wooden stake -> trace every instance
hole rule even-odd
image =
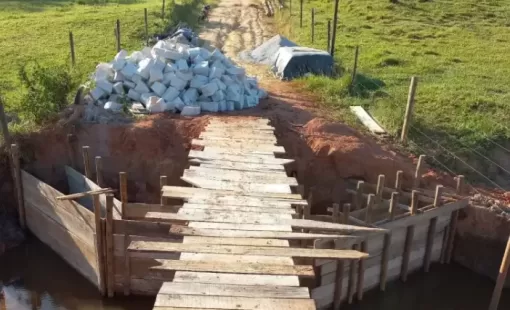
[[[75,66],[76,63],[75,54],[74,40],[72,31],[70,31],[69,34],[70,47],[71,57],[71,61],[73,66]]]
[[[350,264],[349,271],[348,288],[347,292],[348,304],[352,304],[354,293],[354,288],[356,276],[356,261],[351,259]],[[353,250],[357,250],[359,245],[355,244],[352,247]]]
[[[110,194],[115,192],[116,190],[109,188],[100,188],[102,189],[93,190],[85,192],[76,193],[72,194],[59,196],[55,197],[56,200],[72,200],[88,196],[91,196],[101,194]]]
[[[353,68],[351,78],[351,83],[350,85],[351,91],[356,79],[358,62],[359,52],[359,46],[356,46],[355,51]]]
[[[413,190],[411,194],[411,215],[415,215],[417,213],[419,200],[418,194],[419,196],[419,191],[415,190]]]
[[[167,176],[160,176],[160,187],[162,190],[163,186],[169,185],[168,184]],[[162,206],[167,204],[167,198],[162,195],[162,191],[160,191],[160,203]]]
[[[327,52],[330,53],[331,53],[331,19],[328,19],[327,28]]]
[[[421,177],[422,173],[422,167],[424,163],[426,156],[424,155],[420,155],[418,161],[415,172],[415,174],[413,182],[413,188],[419,188],[420,186]]]
[[[388,231],[384,236],[383,249],[381,257],[381,261],[380,280],[380,289],[381,291],[385,291],[387,276],[387,270],[389,251],[391,243],[391,231]]]
[[[358,301],[362,301],[364,290],[364,281],[365,263],[365,259],[360,259],[358,265],[358,270],[357,291],[357,297]],[[362,243],[361,241],[360,251],[365,252],[366,252],[367,248],[367,241],[363,241]]]
[[[376,189],[376,197],[375,204],[377,205],[381,202],[384,190],[385,179],[385,175],[382,175],[382,174],[378,176],[378,181]]]
[[[363,191],[364,181],[358,181],[356,191],[356,195],[354,198],[354,209],[352,210],[358,210],[363,208]]]
[[[332,218],[333,222],[338,223],[342,222],[341,221],[340,216],[340,205],[336,203],[334,203],[333,206]]]
[[[10,133],[9,135],[8,125],[5,114],[4,107],[4,103],[2,98],[0,95],[0,124],[2,132],[3,140],[4,143],[9,149],[11,145]]]
[[[104,182],[102,170],[102,159],[100,156],[96,156],[95,158],[96,172],[96,182],[100,187],[104,187]]]
[[[93,195],[93,202],[95,221],[96,230],[95,235],[96,248],[97,256],[97,260],[99,271],[99,287],[101,295],[104,296],[106,293],[106,285],[105,266],[105,262],[103,252],[103,245],[104,231],[102,230],[101,219],[101,213],[102,213],[99,195]]]
[[[331,47],[330,54],[333,58],[334,56],[335,48],[336,36],[336,32],[338,24],[338,14],[339,0],[335,0],[334,12],[333,25],[332,35],[331,42]]]
[[[311,39],[312,45],[314,42],[314,33],[315,17],[315,8],[312,8],[311,11]]]
[[[343,223],[348,225],[349,224],[350,210],[351,205],[349,203],[345,203],[343,206]]]
[[[489,310],[497,310],[498,308],[499,302],[501,295],[502,290],[506,281],[507,274],[510,267],[510,236],[509,236],[504,254],[499,271],[495,287],[492,295],[491,300],[489,307]]]
[[[20,154],[19,149],[17,144],[11,144],[11,155],[12,165],[13,179],[16,189],[16,195],[18,207],[18,216],[21,229],[26,229],[26,219],[24,201],[22,180],[21,175],[20,158]]]
[[[397,209],[397,204],[399,200],[399,192],[393,192],[391,195],[391,197],[389,209],[389,216],[390,221],[394,220],[395,218],[396,213]]]
[[[342,293],[343,285],[344,263],[344,261],[340,260],[337,261],[335,280],[335,287],[333,299],[333,309],[338,310],[336,309],[340,309]],[[341,249],[341,245],[340,240],[335,240],[335,248],[337,249]]]
[[[121,20],[117,19],[116,24],[116,34],[117,48],[117,52],[120,52],[121,48],[121,38],[120,25],[120,21]]]
[[[114,255],[113,222],[113,194],[107,194],[106,197],[106,243],[107,281],[107,289],[108,297],[113,297],[114,293],[114,279],[115,275],[114,268]]]
[[[125,172],[121,172],[120,171],[119,176],[120,196],[122,204],[122,219],[126,219],[126,205],[128,202],[127,180],[127,173]]]
[[[130,294],[130,287],[131,271],[131,267],[130,262],[131,264],[130,255],[128,249],[130,243],[130,239],[129,234],[125,234],[124,237],[124,288],[123,286],[125,296],[129,296]]]
[[[89,179],[92,179],[92,174],[90,165],[89,146],[83,146],[82,149],[82,153],[83,157],[84,165],[85,176]]]
[[[374,194],[369,194],[368,196],[366,212],[365,219],[365,223],[367,224],[371,224],[372,220],[372,211],[374,203],[376,199]]]
[[[438,219],[439,218],[435,217],[430,220],[428,231],[425,251],[424,260],[424,271],[427,272],[429,271],[431,262],[431,256],[434,238]],[[436,185],[436,191],[434,201],[434,207],[440,207],[441,203],[441,197],[443,186],[441,185]]]
[[[145,30],[146,42],[146,46],[150,45],[149,44],[149,40],[148,25],[148,13],[147,8],[144,8],[144,16]]]
[[[407,144],[407,139],[409,128],[411,122],[413,111],[414,106],[416,89],[418,80],[418,78],[413,76],[411,79],[407,103],[404,119],[404,121],[401,134],[401,142],[405,144],[406,142]]]
[[[408,272],[409,260],[411,251],[414,234],[415,227],[410,225],[407,229],[405,243],[402,261],[401,270],[401,280],[406,283]]]
[[[398,191],[400,191],[402,187],[403,177],[404,172],[400,170],[396,173],[395,189]]]
[[[300,0],[300,28],[304,27],[303,26],[303,0]]]
[[[459,210],[452,212],[451,217],[449,228],[449,233],[447,243],[445,262],[449,264],[451,261],[453,254],[454,241],[455,237],[457,222],[458,222],[458,218]],[[465,179],[463,175],[459,175],[458,177],[457,175],[457,180],[456,193],[459,195],[463,195],[464,182],[464,178]]]

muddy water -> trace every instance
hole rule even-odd
[[[25,245],[10,251],[0,258],[0,310],[21,310],[25,309],[62,310],[90,310],[94,309],[113,310],[139,310],[152,309],[154,298],[131,298],[100,299],[97,290],[47,247],[36,240],[31,239]],[[385,293],[381,293],[377,290],[365,294],[362,303],[343,307],[343,309],[358,310],[378,309],[385,310],[431,310],[482,310],[487,308],[493,286],[492,282],[457,265],[446,266],[438,265],[433,265],[431,272],[425,276],[420,273],[413,274],[404,285],[399,280],[389,284]],[[510,289],[503,292],[499,309],[510,309]]]

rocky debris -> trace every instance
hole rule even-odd
[[[95,86],[86,97],[87,107],[84,120],[92,122],[109,123],[111,114],[121,114],[128,110],[134,113],[158,113],[163,112],[180,113],[187,116],[199,115],[201,111],[214,112],[239,110],[256,106],[261,98],[267,97],[267,93],[259,88],[257,79],[246,76],[245,69],[236,65],[218,50],[211,52],[205,48],[195,47],[187,40],[188,33],[181,29],[179,35],[185,36],[187,44],[183,43],[175,36],[166,40],[160,40],[151,48],[147,47],[140,51],[136,51],[130,54],[124,50],[120,51],[110,63],[99,63],[93,76]]]
[[[510,218],[510,206],[504,202],[500,200],[487,196],[480,194],[476,194],[471,197],[470,201],[472,205],[478,206],[482,206],[489,209],[499,215],[501,215]]]

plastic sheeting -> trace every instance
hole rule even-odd
[[[333,59],[329,53],[316,49],[304,47],[299,47],[284,47],[280,48],[276,56],[275,64],[273,70],[277,77],[284,79],[291,79],[303,76],[307,74],[326,75],[332,75],[333,71]]]

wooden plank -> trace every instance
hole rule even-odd
[[[129,220],[117,220],[113,219],[113,234],[121,234],[138,235],[142,234],[149,237],[170,237],[168,232],[172,226],[168,223],[164,223],[148,222]]]
[[[66,195],[61,195],[56,197],[57,200],[72,200],[80,198],[87,196],[91,196],[99,194],[108,194],[116,192],[116,190],[109,188],[103,188],[105,189],[101,189],[84,192]]]
[[[248,118],[250,119],[243,118],[242,120],[234,117],[232,118],[224,118],[216,117],[211,119],[209,123],[210,124],[217,124],[234,125],[251,124],[258,125],[260,124],[265,125],[269,124],[270,120],[266,118]]]
[[[196,204],[210,205],[223,206],[227,205],[232,206],[242,206],[258,208],[265,208],[282,209],[289,210],[292,206],[291,202],[280,201],[260,199],[256,197],[241,196],[235,195],[226,195],[222,196],[215,196],[204,197],[202,196],[188,197],[182,198],[189,203]]]
[[[176,272],[173,282],[180,282],[206,283],[217,284],[226,284],[243,285],[264,286],[269,285],[274,286],[299,286],[299,278],[294,276],[259,275],[239,276],[239,274],[232,274],[204,273],[180,271],[181,272]]]
[[[256,137],[260,140],[271,139],[275,139],[274,130],[269,129],[265,129],[261,130],[254,128],[239,127],[234,129],[220,128],[215,128],[207,129],[202,133],[200,137],[221,137],[225,136],[244,139],[245,137],[249,137],[247,139],[251,139],[250,137]]]
[[[229,161],[234,162],[253,163],[258,164],[285,165],[294,162],[294,159],[276,158],[274,156],[260,155],[241,155],[225,154],[221,154],[205,151],[190,150],[188,157],[191,158],[196,158],[205,161],[213,160],[218,161]]]
[[[113,195],[109,194],[106,198],[106,230],[105,234],[106,246],[106,253],[107,287],[107,291],[108,297],[113,297],[114,293],[114,277],[115,273],[114,266],[114,250],[113,227]]]
[[[249,122],[245,123],[241,122],[230,124],[232,123],[224,123],[212,122],[205,126],[206,131],[211,129],[216,130],[222,129],[223,130],[245,129],[266,130],[273,130],[275,129],[271,125],[258,123],[253,123]]]
[[[223,154],[240,155],[264,155],[273,156],[276,154],[285,154],[285,149],[281,146],[276,146],[277,150],[273,151],[273,150],[264,151],[266,150],[259,150],[247,148],[241,147],[243,146],[231,148],[219,146],[214,146],[210,145],[205,147],[204,146],[204,150],[211,153]]]
[[[199,295],[210,296],[227,296],[240,297],[263,298],[309,298],[310,296],[307,287],[277,286],[257,286],[239,285],[217,284],[189,283],[165,282],[160,289],[159,294]]]
[[[279,239],[272,239],[250,238],[225,238],[207,237],[187,236],[186,239],[186,243],[191,244],[205,244],[230,245],[238,245],[261,246],[288,247],[289,245],[288,241]]]
[[[57,200],[56,197],[64,195],[52,187],[41,181],[24,171],[22,171],[23,189],[24,199],[25,203],[29,203],[68,230],[80,238],[84,242],[93,247],[95,243],[93,236],[95,233],[95,221],[94,214],[78,203],[73,201],[63,200]]]
[[[104,296],[106,293],[106,288],[105,259],[103,251],[104,245],[103,245],[105,233],[102,228],[101,221],[101,207],[99,198],[98,194],[93,197],[94,212],[96,228],[95,239],[95,248],[97,255],[96,254],[98,268],[99,280],[99,287],[101,295]]]
[[[250,274],[276,275],[310,277],[314,277],[313,267],[311,266],[274,265],[262,264],[230,264],[222,262],[192,261],[178,260],[157,260],[162,265],[149,268],[153,271],[183,271],[204,272],[227,273]]]
[[[238,192],[246,192],[269,193],[278,193],[291,194],[292,192],[289,185],[283,184],[250,183],[233,181],[224,181],[212,180],[207,178],[201,177],[190,177],[184,176],[180,179],[192,185],[201,188],[219,190],[228,190]]]
[[[205,131],[200,134],[199,138],[203,139],[228,140],[234,139],[235,140],[246,140],[246,142],[251,141],[259,141],[276,143],[277,140],[273,133],[266,134],[262,133],[252,134],[247,133],[225,132],[221,133],[215,132],[209,132]]]
[[[99,269],[97,265],[95,246],[83,241],[83,239],[68,229],[52,217],[43,212],[29,201],[25,200],[26,215],[27,225],[31,232],[40,240],[47,245],[76,270],[97,287],[99,287]],[[93,234],[89,238],[94,239]]]
[[[287,225],[280,225],[270,224],[266,225],[258,224],[247,224],[225,223],[203,222],[192,222],[187,226],[194,228],[211,229],[230,230],[253,231],[275,231],[286,232],[290,232],[293,230]]]
[[[261,264],[284,265],[294,265],[292,257],[272,256],[250,255],[241,255],[219,254],[197,253],[181,253],[180,259],[190,261],[204,261],[219,262],[233,264]]]
[[[257,171],[261,172],[266,171],[285,171],[284,165],[274,164],[266,164],[250,163],[229,161],[215,160],[189,159],[189,162],[193,164],[198,164],[203,165],[207,168],[216,168],[229,169],[251,171]]]
[[[130,252],[146,253],[147,254],[162,252],[177,252],[200,253],[243,255],[284,256],[295,257],[320,258],[343,259],[360,259],[368,256],[368,254],[357,251],[349,250],[311,249],[295,248],[264,247],[248,246],[230,246],[224,245],[220,247],[214,245],[194,244],[183,244],[163,242],[133,241],[128,248]]]
[[[234,200],[244,197],[256,197],[261,200],[273,200],[287,202],[293,204],[300,204],[305,205],[308,203],[298,194],[267,193],[239,192],[223,190],[211,190],[207,189],[186,187],[168,186],[164,186],[162,190],[165,197],[187,199],[195,197],[196,198],[200,197],[206,199],[225,196],[235,197]]]
[[[101,188],[91,180],[87,178],[83,175],[74,169],[68,166],[64,166],[69,185],[71,193],[76,192],[80,192],[90,190],[96,190]],[[113,217],[115,219],[122,219],[122,203],[118,199],[114,198]],[[93,205],[91,197],[85,197],[78,200],[79,203],[91,210]],[[102,215],[104,216],[106,213],[106,199],[105,195],[100,195],[100,200],[102,208]]]
[[[218,169],[205,168],[198,166],[191,166],[189,170],[185,170],[183,176],[186,177],[200,177],[212,180],[221,181],[232,181],[244,183],[269,183],[284,184],[292,186],[297,186],[298,184],[295,178],[287,177],[284,172],[281,172],[274,174],[270,172],[253,172],[232,170]]]
[[[336,235],[305,233],[294,232],[272,231],[251,231],[233,230],[211,229],[203,229],[176,225],[172,225],[169,233],[178,235],[191,236],[216,237],[219,238],[265,238],[289,240],[303,240],[326,239],[338,239],[345,240],[345,242],[354,242],[360,239],[354,236]]]
[[[181,208],[181,206],[174,206],[157,204],[137,203],[126,203],[123,208],[124,210],[124,216],[128,219],[141,219],[145,216],[147,212],[178,212]]]
[[[196,215],[207,216],[214,216],[218,217],[225,216],[229,217],[250,218],[262,218],[285,219],[292,219],[292,215],[283,213],[270,213],[260,212],[256,213],[252,212],[246,212],[228,211],[222,210],[200,209],[191,209],[181,208],[178,212],[178,214]]]
[[[210,147],[208,146],[215,147],[227,148],[233,150],[246,152],[247,151],[273,152],[277,154],[282,154],[286,152],[283,146],[276,146],[271,143],[262,143],[258,141],[254,143],[246,143],[246,141],[232,140],[205,140],[193,139],[191,144],[197,146]]]
[[[374,121],[372,117],[365,111],[363,107],[359,106],[350,106],[350,109],[367,128],[372,132],[378,134],[384,134],[385,130],[378,124]]]
[[[232,205],[223,205],[207,204],[203,204],[185,203],[179,210],[188,210],[186,211],[195,210],[199,211],[202,210],[218,211],[225,212],[243,212],[249,214],[253,213],[270,214],[290,214],[288,215],[296,214],[296,210],[289,208],[274,208],[268,207],[264,208],[256,207],[248,207]],[[145,211],[145,213],[149,211]]]

